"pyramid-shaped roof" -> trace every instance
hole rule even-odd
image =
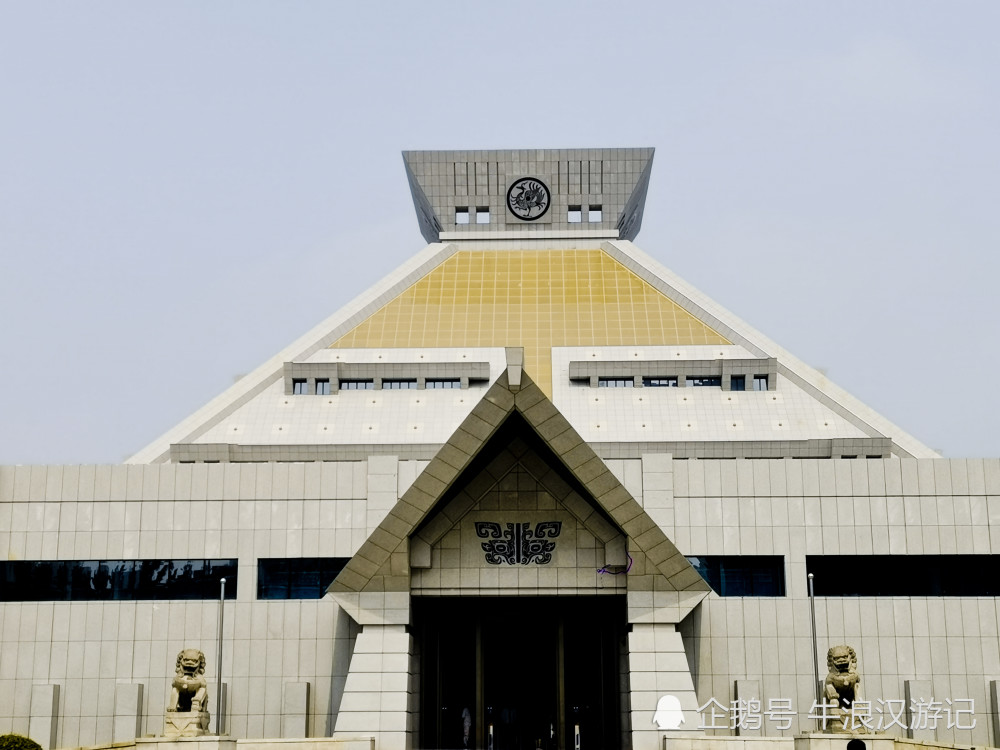
[[[448,241],[433,244],[134,456],[129,462],[200,460],[326,460],[383,453],[428,459],[446,442],[479,401],[478,389],[492,385],[506,368],[504,348],[523,347],[525,371],[588,443],[606,457],[652,450],[689,456],[868,455],[935,457],[935,453],[642,252],[613,226],[523,230],[508,216],[501,230],[441,233]],[[591,152],[558,152],[544,163],[550,174],[567,174],[552,198],[552,206],[594,207],[613,192],[640,214],[651,156],[623,151],[620,173],[614,159],[589,159]],[[460,200],[495,215],[507,182],[466,183],[464,196],[428,165],[423,190],[441,192],[441,207]],[[512,179],[533,168],[522,152],[511,152],[513,161],[494,167]],[[459,395],[429,389],[433,381],[448,376],[463,383]],[[335,386],[368,379],[377,390],[364,397]],[[419,382],[419,391],[378,390],[392,379]],[[584,185],[572,175],[585,160],[600,178]],[[460,152],[466,164],[479,164],[481,154],[500,157],[507,152]],[[309,384],[311,398],[295,398],[297,373]],[[645,389],[643,385],[715,385],[715,388]],[[759,375],[767,394],[752,393],[747,379]],[[323,399],[316,381],[333,382],[333,391]],[[631,384],[637,388],[587,388]]]

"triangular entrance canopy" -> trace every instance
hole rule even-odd
[[[656,586],[661,591],[709,592],[709,586],[637,502],[529,377],[516,364],[503,373],[456,431],[390,511],[328,589],[333,595],[367,592],[410,592],[410,540],[420,530],[413,544],[428,544],[441,535],[448,525],[457,522],[473,503],[475,492],[459,482],[471,465],[487,466],[498,437],[503,438],[513,419],[531,430],[562,466],[549,468],[550,477],[543,474],[538,481],[549,489],[562,488],[560,503],[572,495],[588,497],[594,506],[575,510],[573,514],[599,538],[620,532],[627,536],[628,551],[632,559],[631,575],[652,575],[661,579]],[[442,519],[430,517],[440,512]],[[443,527],[435,531],[434,523]]]

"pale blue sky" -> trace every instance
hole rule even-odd
[[[1000,456],[997,334],[1000,233],[1000,2],[508,2],[504,3],[0,2],[0,463],[117,463],[146,444],[422,248],[399,152],[403,149],[654,146],[657,150],[639,247],[926,443],[950,456]]]

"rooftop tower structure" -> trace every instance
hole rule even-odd
[[[619,149],[508,150],[488,151],[408,151],[403,156],[421,232],[427,242],[474,239],[634,239],[640,228],[654,153],[652,148]]]

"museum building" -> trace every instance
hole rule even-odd
[[[998,746],[997,685],[1000,680],[1000,459],[944,459],[636,248],[653,160],[653,148],[618,149],[404,152],[403,160],[425,249],[120,466],[0,466],[0,732],[24,732],[49,748],[101,745],[161,734],[179,651],[203,651],[212,730],[241,740],[323,738],[365,740],[378,750],[424,748],[660,750],[668,738],[788,738],[816,730],[824,678],[842,656],[856,685],[850,728],[865,735]],[[815,580],[815,642],[807,575]]]

